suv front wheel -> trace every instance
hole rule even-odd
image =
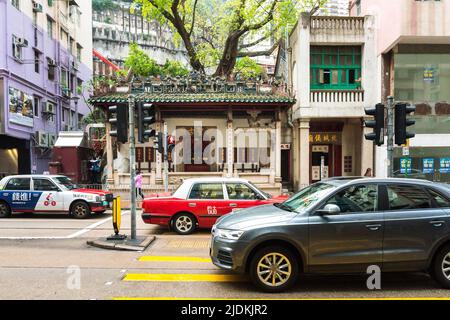
[[[298,275],[298,262],[295,255],[289,250],[280,246],[272,246],[258,250],[251,260],[250,271],[250,276],[254,284],[263,291],[270,292],[280,292],[288,289],[296,282]]]
[[[450,289],[450,245],[447,245],[438,252],[434,261],[433,270],[433,275],[436,281],[440,283],[444,288]]]

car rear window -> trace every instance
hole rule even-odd
[[[450,207],[450,200],[445,197],[437,192],[431,189],[428,189],[428,191],[432,197],[435,201],[438,206],[442,208]]]
[[[30,189],[30,178],[11,178],[6,185],[4,189],[7,190],[25,190],[29,191]]]
[[[189,197],[189,199],[224,199],[223,191],[223,187],[221,183],[196,183],[198,184],[194,184],[191,190]]]

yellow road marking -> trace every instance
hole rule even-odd
[[[444,297],[416,297],[408,298],[398,297],[364,298],[314,298],[202,298],[180,297],[114,297],[113,300],[214,300],[218,301],[239,300],[237,301],[246,300],[251,300],[256,301],[260,300],[279,301],[297,301],[320,300],[328,301],[333,300],[348,300],[352,301],[365,300],[443,300],[448,301],[450,298]]]
[[[229,282],[248,281],[245,277],[237,275],[213,274],[127,274],[123,279],[123,281],[155,281],[173,282],[177,281],[192,282]]]
[[[143,256],[139,258],[139,261],[150,262],[207,262],[211,263],[211,259],[209,258],[192,257],[182,256]]]

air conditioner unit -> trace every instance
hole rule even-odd
[[[42,4],[36,3],[38,2],[33,2],[33,11],[36,12],[43,12],[43,8]]]
[[[56,66],[56,64],[55,60],[52,59],[47,57],[47,61],[49,66]]]
[[[36,131],[35,136],[36,145],[39,147],[47,147],[49,146],[48,141],[49,143],[49,137],[48,133],[40,131]]]
[[[28,42],[25,38],[15,37],[14,39],[14,43],[19,46],[24,47],[28,47]]]
[[[54,146],[57,138],[56,134],[48,134],[48,145],[51,149]]]
[[[72,69],[77,70],[79,70],[79,65],[76,61],[72,61],[72,65],[71,63]]]
[[[50,102],[46,102],[45,104],[42,112],[48,114],[53,114],[54,116],[55,112],[55,106],[54,104]]]

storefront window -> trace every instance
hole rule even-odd
[[[395,96],[396,100],[417,103],[423,102],[428,103],[433,103],[445,101],[450,101],[450,73],[450,54],[396,54],[394,59],[395,77]]]
[[[394,176],[398,177],[415,178],[441,182],[450,183],[450,149],[447,147],[409,147],[409,156],[402,156],[402,148],[395,148],[394,153]]]

